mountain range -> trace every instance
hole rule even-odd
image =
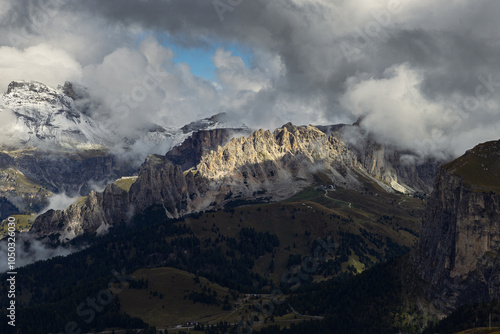
[[[36,219],[31,231],[40,236],[59,234],[62,241],[85,232],[93,233],[108,226],[125,221],[134,213],[139,213],[153,205],[162,205],[169,217],[177,218],[191,213],[222,208],[235,201],[276,201],[283,200],[316,183],[319,179],[330,186],[362,191],[367,183],[373,184],[389,192],[397,192],[411,194],[424,193],[430,188],[428,176],[438,164],[430,160],[426,166],[410,167],[399,163],[397,151],[387,154],[386,148],[380,145],[370,148],[371,156],[366,154],[359,159],[356,151],[350,150],[347,144],[342,141],[342,134],[335,132],[328,135],[313,126],[297,126],[287,124],[273,132],[266,130],[258,130],[249,135],[232,138],[240,130],[234,129],[203,130],[196,133],[185,142],[164,156],[152,155],[146,159],[129,189],[111,183],[102,193],[92,191],[87,198],[76,203],[65,211],[50,210]]]
[[[222,320],[237,333],[247,312],[251,314],[250,327],[266,333],[293,333],[322,332],[334,328],[341,332],[403,332],[419,333],[432,330],[439,320],[475,303],[489,303],[500,298],[500,140],[480,144],[456,159],[421,158],[417,153],[382,144],[362,129],[362,118],[353,124],[301,125],[286,124],[274,130],[250,129],[244,125],[229,123],[223,113],[175,129],[153,124],[134,136],[122,137],[102,128],[89,112],[84,90],[69,83],[55,89],[36,82],[12,82],[2,100],[0,113],[10,113],[12,121],[0,158],[0,208],[5,215],[38,213],[30,220],[22,237],[50,248],[85,245],[85,251],[23,268],[21,315],[33,332],[54,331],[67,319],[74,319],[80,296],[98,291],[107,277],[101,271],[112,263],[129,264],[134,279],[96,326],[91,324],[85,329],[136,328],[173,326],[172,321],[207,313],[207,323],[220,325]],[[166,152],[148,155],[138,168],[115,153],[117,148],[130,149],[137,141],[168,142]],[[173,289],[179,293],[169,301],[175,305],[188,299],[206,306],[165,320],[174,311],[159,298]],[[81,196],[67,208],[42,210],[57,193]],[[269,293],[278,289],[287,303],[276,303]],[[261,306],[237,295],[252,292]],[[263,311],[262,303],[274,303],[273,310]],[[55,319],[47,307],[63,314]],[[183,285],[184,290],[169,284],[171,280]],[[273,326],[274,316],[281,317],[278,326]],[[61,267],[68,276],[60,279]],[[54,319],[45,324],[44,317]]]

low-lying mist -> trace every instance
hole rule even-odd
[[[29,233],[18,233],[16,236],[16,254],[15,267],[18,268],[23,267],[41,260],[45,260],[59,256],[67,256],[83,249],[86,247],[62,246],[58,246],[56,247],[45,244]],[[8,250],[8,244],[6,239],[0,241],[0,254],[6,255]],[[0,266],[0,273],[13,270],[9,270],[7,261],[1,261]]]

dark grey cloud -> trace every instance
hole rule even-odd
[[[299,123],[353,121],[361,113],[371,113],[370,131],[381,134],[399,126],[393,122],[383,122],[388,106],[380,101],[368,109],[363,106],[373,99],[369,89],[388,95],[386,100],[401,107],[413,122],[400,126],[415,127],[402,132],[410,134],[404,142],[406,146],[427,142],[426,154],[434,149],[458,152],[483,140],[494,139],[499,131],[500,122],[497,111],[500,103],[500,88],[496,83],[500,78],[500,23],[496,17],[500,10],[500,3],[494,0],[484,1],[437,2],[428,0],[333,1],[329,0],[109,0],[49,0],[36,2],[22,0],[3,2],[2,27],[13,33],[32,27],[40,3],[53,4],[54,19],[34,31],[34,40],[14,45],[4,37],[0,39],[4,45],[23,48],[45,42],[65,50],[81,63],[84,76],[95,85],[110,85],[112,80],[89,78],[88,65],[95,70],[95,78],[99,77],[99,71],[111,71],[111,63],[104,67],[105,59],[136,61],[136,73],[150,61],[138,60],[146,54],[132,56],[119,48],[135,49],[134,39],[141,34],[163,35],[183,46],[199,46],[222,43],[238,43],[254,51],[254,62],[251,69],[242,68],[234,59],[219,52],[218,84],[213,87],[191,77],[181,68],[171,68],[172,77],[164,91],[172,95],[167,104],[172,115],[166,119],[178,117],[196,117],[223,110],[239,115],[252,125],[272,127],[289,120]],[[78,51],[78,44],[92,49],[92,40],[97,45],[92,50],[92,56],[84,57]],[[59,43],[57,36],[76,36],[78,43]],[[384,91],[381,87],[400,88],[406,89],[398,93]],[[213,3],[230,10],[218,13]],[[134,88],[132,83],[115,88],[129,90]],[[193,103],[186,103],[186,96],[191,96]],[[74,23],[74,31],[69,30],[70,22]],[[157,94],[159,102],[166,94]],[[156,99],[147,106],[151,109]],[[176,82],[184,88],[180,91]]]

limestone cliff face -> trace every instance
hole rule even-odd
[[[170,162],[165,157],[156,155],[148,157],[146,161],[141,168],[137,181],[132,186],[130,190],[129,201],[131,207],[137,212],[141,212],[150,206],[155,204],[159,204],[163,205],[168,215],[172,217],[178,217],[195,210],[199,204],[200,200],[200,195],[193,174],[189,172],[185,176],[181,167]]]
[[[242,136],[231,139],[225,144],[231,133],[224,129],[198,132],[180,146],[168,153],[165,158],[158,156],[151,157],[142,165],[137,182],[131,187],[130,198],[131,205],[140,211],[153,204],[162,204],[170,216],[176,216],[209,208],[217,208],[234,199],[254,199],[260,195],[270,200],[280,200],[291,196],[305,187],[313,184],[315,176],[320,173],[328,178],[330,182],[342,187],[357,189],[362,187],[363,181],[376,182],[389,191],[395,188],[395,182],[385,182],[384,173],[379,170],[367,170],[357,157],[342,140],[340,134],[333,132],[329,135],[313,126],[295,126],[289,123],[273,132],[266,130],[258,130],[248,136]],[[182,164],[181,167],[172,165],[172,161]],[[192,173],[186,173],[186,169],[191,169]],[[193,164],[199,160],[198,164],[193,168]],[[412,188],[408,185],[404,190]]]
[[[430,287],[426,293],[429,298],[434,301],[437,307],[445,311],[453,309],[463,304],[500,298],[500,140],[479,145],[458,159],[441,167],[437,175],[433,192],[431,196],[423,223],[419,243],[412,255],[412,261]]]
[[[213,150],[217,150],[218,147],[226,144],[232,137],[237,135],[248,134],[248,130],[244,129],[230,129],[223,128],[219,129],[196,131],[180,145],[175,147],[167,153],[166,158],[174,164],[180,165],[183,170],[186,170],[195,166],[199,163],[203,155]]]
[[[409,152],[403,152],[372,142],[368,142],[363,151],[358,151],[356,155],[367,172],[378,180],[390,185],[396,190],[402,192],[414,192],[431,193],[433,180],[440,163],[439,161],[431,158],[421,161]]]
[[[355,173],[364,173],[355,157],[341,140],[334,136],[329,137],[313,126],[296,127],[289,123],[273,132],[265,130],[259,130],[247,137],[241,137],[233,139],[225,145],[204,155],[196,168],[197,172],[211,182],[212,188],[218,188],[226,192],[244,196],[248,196],[257,191],[265,191],[275,199],[279,199],[291,195],[312,182],[313,174],[317,172],[325,172],[330,174],[333,183],[350,187],[355,187],[360,185]]]
[[[102,193],[93,191],[80,203],[73,204],[65,210],[50,210],[38,217],[36,219],[30,231],[39,237],[54,234],[58,235],[59,241],[65,242],[84,233],[94,233],[101,234],[105,233],[110,226],[124,221],[129,218],[128,192],[113,184],[109,184]]]
[[[62,223],[63,229],[75,222],[84,226],[91,232],[103,224],[112,225],[114,219],[123,219],[122,215],[114,211],[139,213],[152,205],[163,205],[168,216],[175,217],[203,210],[223,207],[227,202],[234,200],[281,200],[289,197],[320,179],[324,182],[351,189],[362,189],[364,182],[375,182],[388,191],[414,189],[411,184],[403,186],[388,175],[380,165],[385,158],[383,154],[376,162],[375,167],[366,168],[366,161],[360,161],[356,153],[349,149],[338,132],[332,131],[329,135],[313,126],[295,126],[289,123],[274,131],[258,130],[247,137],[243,136],[228,139],[234,135],[225,129],[201,131],[165,156],[154,155],[149,157],[141,167],[136,181],[131,187],[126,200],[128,207],[118,205],[110,206],[110,201],[100,199],[99,194],[94,194],[83,204],[84,208],[69,208],[67,212],[47,213],[37,218],[34,225],[41,235],[44,230],[54,233],[48,226],[56,221],[58,226]],[[392,171],[396,169],[390,162],[384,162],[386,169]],[[90,225],[84,219],[98,221]],[[91,200],[92,196],[96,197],[95,206]],[[94,215],[84,216],[87,211]],[[414,176],[420,181],[418,173]]]
[[[151,155],[141,167],[138,177],[128,192],[114,184],[108,185],[102,193],[93,191],[87,197],[64,210],[51,210],[37,217],[30,231],[40,237],[52,234],[58,236],[59,241],[64,242],[86,233],[105,233],[110,226],[126,221],[135,213],[140,213],[152,205],[158,204],[163,205],[167,214],[171,217],[178,217],[194,211],[198,208],[209,206],[200,204],[205,200],[200,195],[192,173],[184,174],[180,166],[171,164],[164,156]]]
[[[296,189],[311,183],[311,179],[315,172],[324,172],[330,177],[332,182],[340,186],[354,189],[360,186],[359,175],[379,184],[389,191],[396,190],[402,192],[430,192],[438,162],[433,160],[417,163],[410,153],[390,149],[371,140],[364,140],[357,146],[346,143],[344,130],[350,126],[315,127],[311,126],[294,126],[290,123],[273,131],[258,130],[248,137],[237,138],[203,156],[197,169],[202,175],[213,181],[218,180],[226,185],[239,188],[237,192],[245,194],[241,182],[249,191],[257,191],[260,186],[269,189],[269,185],[288,185],[292,181]]]

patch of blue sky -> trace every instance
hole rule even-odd
[[[190,66],[191,72],[193,75],[204,78],[211,81],[215,81],[215,66],[213,63],[212,59],[216,51],[220,47],[224,47],[226,51],[231,51],[233,56],[238,56],[242,58],[246,67],[251,67],[252,55],[250,51],[243,48],[236,44],[220,45],[210,45],[209,47],[195,48],[187,48],[172,44],[164,45],[172,49],[175,55],[174,60],[175,64],[182,63],[186,63]]]
[[[216,51],[219,47],[223,47],[227,51],[231,51],[233,56],[237,56],[242,58],[246,67],[251,67],[252,61],[252,51],[236,43],[230,43],[222,44],[214,43],[207,46],[189,47],[176,44],[167,37],[165,36],[157,36],[158,39],[162,46],[172,49],[174,53],[174,62],[176,65],[180,63],[186,63],[190,66],[191,72],[193,75],[212,81],[216,81],[215,74],[216,69],[212,59]],[[145,34],[139,37],[138,42],[139,42],[148,36]]]

